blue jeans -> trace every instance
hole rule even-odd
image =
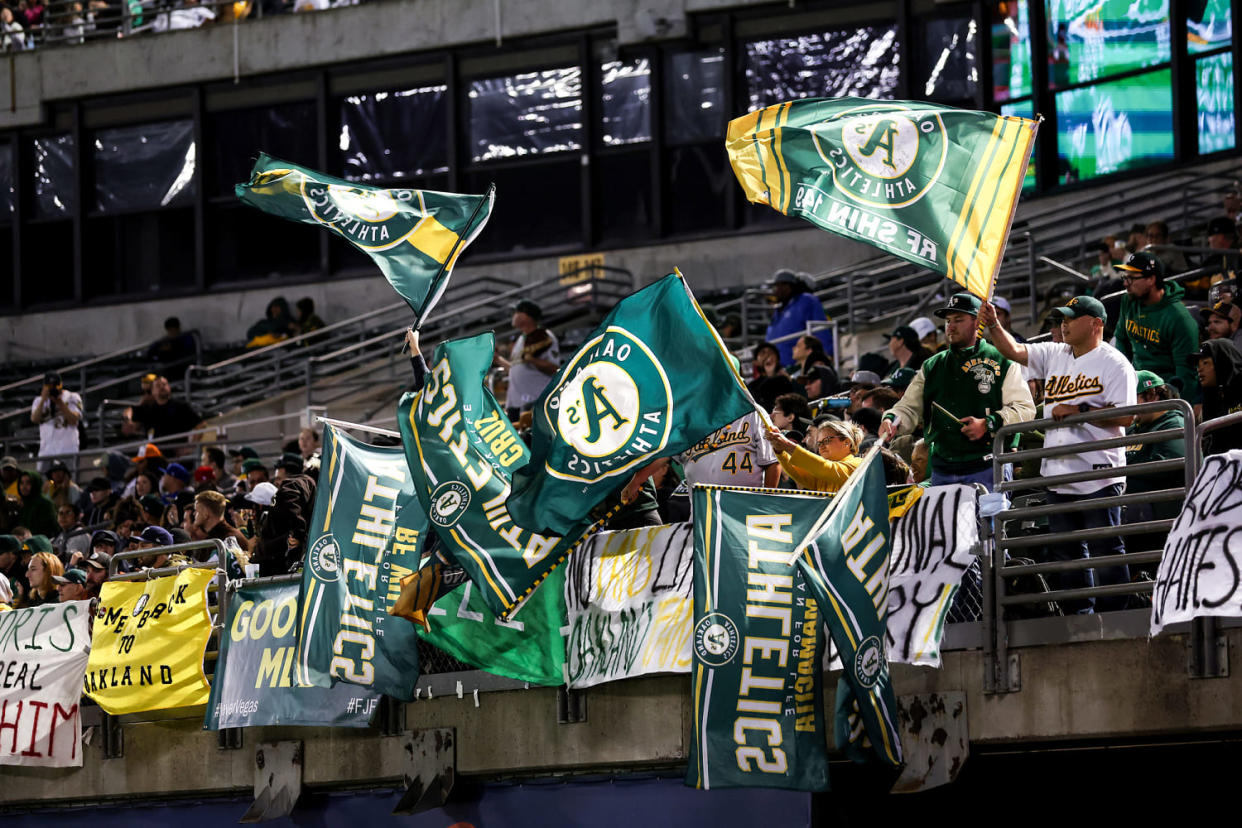
[[[991,493],[993,484],[993,471],[990,465],[989,467],[978,472],[963,474],[945,472],[932,469],[930,485],[935,486],[957,484],[968,484],[980,483]],[[1006,464],[1003,468],[1003,480],[1012,480],[1012,464]]]
[[[1077,530],[1119,526],[1121,522],[1121,507],[1113,507],[1049,514],[1049,529],[1051,533],[1062,533]],[[1129,567],[1124,565],[1048,574],[1050,585],[1053,589],[1073,589],[1130,582]],[[1125,553],[1124,539],[1119,535],[1086,541],[1071,541],[1050,545],[1049,550],[1050,560],[1063,561]],[[1094,610],[1107,611],[1125,609],[1130,597],[1122,595],[1060,602],[1062,610],[1067,614],[1085,614]],[[1048,501],[1050,505],[1117,496],[1122,493],[1122,484],[1115,484],[1086,495],[1064,494],[1048,491]]]

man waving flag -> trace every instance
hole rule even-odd
[[[388,280],[416,314],[418,327],[441,297],[458,256],[483,228],[491,213],[494,187],[481,197],[410,189],[384,189],[356,184],[260,154],[248,182],[235,185],[236,196],[243,202],[272,215],[307,224],[319,224],[340,235],[374,260]]]
[[[918,102],[868,100],[846,97],[787,102],[757,110],[729,123],[725,145],[735,173],[749,201],[768,205],[786,215],[799,216],[830,232],[873,245],[897,257],[945,275],[979,297],[988,299],[999,267],[1039,122]]]
[[[707,322],[679,271],[673,273],[621,301],[554,378],[535,405],[530,463],[513,472],[513,490],[507,501],[508,512],[519,526],[547,534],[569,534],[591,510],[652,460],[685,451],[701,438],[756,408],[730,361],[722,342]]]

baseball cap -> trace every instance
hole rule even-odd
[[[1242,322],[1242,309],[1231,302],[1216,302],[1211,308],[1204,308],[1200,310],[1200,315],[1205,321],[1213,315],[1219,316],[1237,325]]]
[[[1235,235],[1235,223],[1227,217],[1222,216],[1213,219],[1208,223],[1207,230],[1208,236],[1220,234],[1231,235]]]
[[[131,459],[136,463],[146,458],[157,457],[163,457],[162,453],[158,447],[152,443],[148,443],[139,448],[138,453]]]
[[[8,468],[17,469],[19,468],[17,461],[11,456],[5,456],[0,459],[0,469]]]
[[[194,469],[193,478],[196,483],[201,483],[215,478],[215,471],[213,467],[208,465],[202,465]]]
[[[851,387],[859,385],[877,386],[881,384],[881,378],[874,372],[866,370],[861,370],[853,373],[848,384]]]
[[[1153,254],[1140,251],[1129,255],[1124,263],[1114,267],[1119,270],[1139,273],[1146,277],[1154,277],[1162,280],[1165,276],[1165,268],[1163,262]]]
[[[1137,393],[1142,393],[1151,389],[1165,385],[1165,381],[1157,374],[1153,372],[1145,370],[1136,371],[1137,387]]]
[[[921,340],[932,334],[937,333],[937,326],[931,320],[926,317],[918,317],[910,321],[909,326],[915,330]]]
[[[22,551],[34,553],[45,552],[52,553],[53,549],[49,539],[45,536],[40,534],[38,535],[33,535],[25,540],[22,545]]]
[[[190,472],[178,463],[170,463],[164,470],[164,474],[171,476],[185,484],[189,484],[191,480],[191,476]]]
[[[540,319],[542,316],[542,311],[539,305],[532,301],[527,299],[523,299],[515,303],[512,307],[513,311],[523,313],[535,319]]]
[[[7,552],[19,553],[21,549],[21,542],[14,536],[10,534],[0,534],[0,554]]]
[[[111,555],[92,548],[88,555],[84,558],[84,565],[103,570],[108,570],[111,560]]]
[[[44,384],[47,385],[59,386],[63,383],[60,374],[55,371],[50,371],[44,374]]]
[[[787,269],[780,269],[775,272],[771,280],[771,284],[797,284],[801,281],[798,276],[794,271]]]
[[[96,530],[91,537],[91,544],[92,548],[101,543],[111,545],[115,549],[120,546],[119,537],[116,533],[110,530]]]
[[[303,459],[300,455],[293,453],[283,453],[274,465],[274,468],[283,468],[287,471],[293,474],[298,474],[302,472],[304,463]]]
[[[144,510],[153,514],[162,514],[164,506],[162,499],[154,493],[145,495],[138,500]]]
[[[98,476],[91,479],[87,486],[87,491],[111,491],[112,487],[108,479],[102,476]]]
[[[991,301],[991,304],[996,308],[1004,311],[1008,313],[1012,313],[1011,307],[1009,301],[1003,297],[998,297],[994,296]]]
[[[266,470],[266,468],[262,461],[256,458],[247,458],[242,465],[242,470],[243,474],[247,474],[252,471],[259,470]]]
[[[163,546],[168,546],[173,544],[173,539],[168,530],[160,526],[147,526],[142,532],[139,537],[141,541]]]
[[[252,491],[245,494],[245,499],[251,503],[263,506],[272,506],[277,489],[274,484],[265,481],[256,485]]]
[[[893,372],[890,376],[883,380],[881,385],[903,390],[907,388],[917,374],[917,370],[909,367],[902,367]]]
[[[1052,312],[1057,313],[1066,318],[1077,318],[1088,316],[1107,321],[1107,312],[1102,303],[1093,297],[1087,296],[1079,296],[1071,299],[1065,306],[1054,308]]]
[[[963,313],[973,316],[977,316],[982,303],[980,299],[972,294],[963,292],[952,295],[945,307],[934,310],[934,315],[940,318],[946,318],[949,313]]]
[[[894,329],[888,338],[900,338],[908,349],[914,351],[920,345],[921,337],[915,329],[908,325],[901,325]]]
[[[63,471],[69,474],[69,467],[62,461],[58,460],[53,462],[52,462],[48,468],[48,474],[58,471]]]
[[[56,575],[52,576],[52,580],[57,584],[73,584],[84,585],[88,582],[86,574],[83,570],[76,568],[72,568],[65,571],[63,575]]]
[[[243,447],[233,449],[229,451],[229,457],[240,457],[248,459],[258,459],[258,454],[256,450],[248,446],[241,446]]]

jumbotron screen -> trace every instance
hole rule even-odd
[[[1059,160],[1058,180],[1063,184],[1173,159],[1174,152],[1171,71],[1164,69],[1125,79],[1056,93],[1056,122]]]
[[[1167,62],[1170,58],[1169,0],[1048,0],[1050,82],[1055,89],[1090,82],[1126,71]]]

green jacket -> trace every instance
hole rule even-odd
[[[993,436],[1000,426],[1034,419],[1035,407],[1028,386],[1022,378],[1021,365],[1004,358],[995,347],[982,339],[969,348],[950,348],[934,354],[923,363],[901,400],[885,415],[885,419],[898,421],[897,435],[909,433],[922,423],[932,468],[947,473],[968,473],[986,468],[993,448]],[[933,401],[957,418],[976,417],[987,420],[988,430],[981,440],[969,441],[961,431],[962,425],[934,405]]]
[[[1137,370],[1153,371],[1169,383],[1176,377],[1182,382],[1181,396],[1193,403],[1200,399],[1200,391],[1196,369],[1190,365],[1187,358],[1199,350],[1199,328],[1181,301],[1185,291],[1180,284],[1167,282],[1163,299],[1154,305],[1146,306],[1127,294],[1123,297],[1115,332],[1116,346]]]
[[[1185,458],[1185,441],[1182,437],[1166,441],[1126,446],[1126,466],[1140,463],[1171,459]],[[1127,477],[1127,493],[1139,493],[1157,491],[1178,486],[1183,482],[1179,476],[1166,474],[1145,474]],[[1126,430],[1128,435],[1136,435],[1172,429],[1184,429],[1184,418],[1182,412],[1170,409],[1150,424],[1137,423]],[[1154,519],[1175,518],[1180,510],[1180,502],[1163,502],[1152,504]]]

